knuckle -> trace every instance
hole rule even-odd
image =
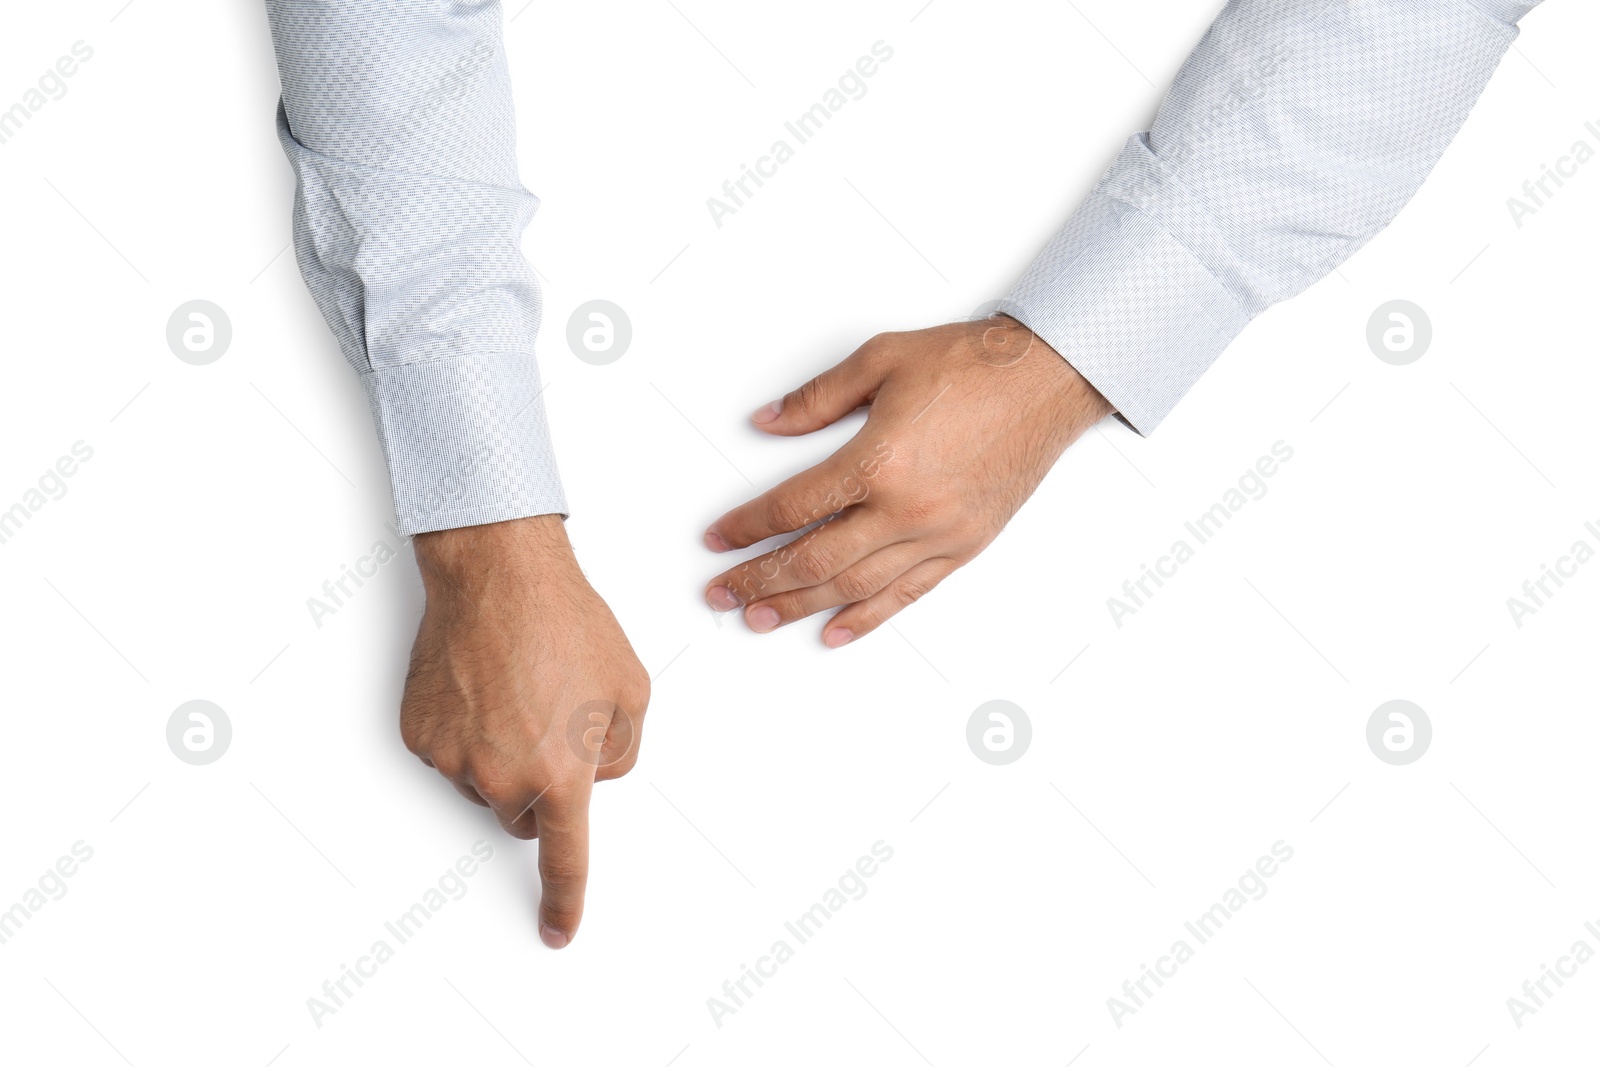
[[[791,563],[791,573],[798,580],[808,585],[813,585],[826,581],[837,572],[837,556],[831,549],[814,543],[796,556]]]
[[[499,816],[499,820],[503,830],[510,836],[520,840],[532,840],[537,839],[538,835],[537,823],[535,819],[519,813],[511,816]]]
[[[400,732],[402,743],[409,752],[420,757],[428,757],[430,744],[429,732],[425,730],[418,716],[410,713],[409,709],[403,709],[400,722]]]
[[[597,776],[597,780],[612,780],[627,776],[635,767],[639,758],[637,746],[634,746],[621,758],[601,768]]]
[[[439,774],[448,780],[455,781],[462,781],[467,777],[465,763],[458,755],[448,752],[432,753],[425,757]]]
[[[895,346],[896,333],[887,331],[875,334],[862,344],[853,357],[858,359],[863,367],[873,371],[886,370]]]
[[[910,606],[932,590],[937,583],[937,579],[923,576],[908,576],[897,581],[894,585],[894,592],[896,600],[902,608]]]
[[[624,684],[623,691],[622,713],[635,719],[640,718],[646,713],[652,696],[652,682],[648,673],[642,667]]]
[[[514,804],[523,792],[523,782],[506,768],[492,765],[470,765],[468,776],[473,787],[491,806],[499,807]]]
[[[539,866],[541,879],[546,889],[559,892],[581,890],[586,882],[586,872],[582,864],[574,858],[564,855],[546,857],[541,855]]]
[[[805,381],[793,394],[794,403],[803,411],[810,412],[817,410],[825,398],[826,389],[820,376]]]
[[[401,731],[401,737],[404,747],[412,754],[422,758],[427,758],[429,746],[423,735],[418,731],[410,730],[403,725]]]
[[[487,780],[475,774],[472,778],[472,786],[484,800],[487,804],[498,809],[511,805],[514,800],[514,791],[502,781],[491,779]]]
[[[842,600],[849,603],[855,603],[866,599],[875,593],[881,586],[875,578],[864,570],[858,568],[844,572],[834,579],[834,589]]]
[[[781,497],[773,500],[768,506],[767,517],[771,528],[786,531],[798,529],[812,521],[811,517],[799,502],[787,497]]]

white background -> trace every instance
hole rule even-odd
[[[1598,520],[1595,306],[1600,160],[1518,229],[1505,201],[1600,121],[1599,12],[1575,0],[1539,8],[1446,159],[1399,221],[1330,278],[1256,323],[1148,441],[1110,421],[1077,444],[989,552],[871,639],[829,653],[817,619],[762,637],[703,608],[699,589],[722,565],[698,541],[708,520],[844,441],[849,425],[805,440],[764,439],[745,416],[877,332],[947,322],[1002,294],[1158,101],[1216,4],[935,0],[758,4],[697,0],[514,4],[507,12],[525,184],[544,200],[525,246],[546,279],[541,361],[581,561],[658,679],[638,769],[595,790],[590,895],[581,935],[560,954],[537,942],[534,844],[512,841],[400,746],[395,711],[422,596],[409,550],[318,629],[305,602],[386,534],[388,486],[361,392],[299,280],[287,243],[292,179],[271,127],[278,85],[261,4],[105,0],[9,10],[0,44],[0,108],[11,105],[78,39],[95,55],[1,152],[8,369],[0,459],[0,510],[14,504],[79,439],[94,455],[0,552],[6,717],[0,909],[18,902],[77,840],[94,854],[0,951],[0,1053],[8,1062],[93,1064],[626,1063],[1140,1064],[1182,1062],[1488,1065],[1573,1062],[1593,1049],[1600,962],[1588,964],[1519,1029],[1505,1003],[1600,921],[1600,867],[1594,852],[1596,563],[1517,628],[1505,603]],[[1295,451],[1255,500],[1120,629],[1105,602],[1281,439]],[[881,39],[895,57],[721,230],[704,204]],[[481,838],[496,850],[467,888],[319,1028],[306,1005]],[[735,1014],[715,1025],[706,1004],[880,839],[894,858]],[[1117,1027],[1106,1005],[1280,839],[1294,858],[1143,1007]],[[634,345],[609,367],[581,363],[564,344],[567,316],[595,297],[628,310]],[[1372,310],[1399,297],[1427,309],[1434,344],[1410,367],[1381,363],[1364,341]],[[198,297],[227,310],[235,340],[212,366],[180,363],[164,339],[172,309]],[[1367,749],[1368,715],[1394,697],[1425,708],[1435,737],[1421,761],[1395,768]],[[973,708],[1002,697],[1027,710],[1033,746],[1005,768],[979,762],[964,739]],[[164,740],[172,709],[201,697],[227,710],[232,747],[209,767],[180,763]]]

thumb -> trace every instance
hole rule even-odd
[[[806,382],[798,388],[755,412],[751,418],[759,428],[769,433],[788,436],[810,433],[829,425],[862,406],[869,404],[883,380],[882,364],[868,359],[864,354],[868,346],[862,348],[839,364]]]

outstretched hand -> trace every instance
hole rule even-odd
[[[866,405],[869,415],[859,432],[831,457],[715,520],[705,534],[706,546],[717,553],[744,548],[769,538],[820,524],[782,547],[731,568],[710,580],[706,602],[719,612],[743,608],[749,627],[762,634],[814,614],[841,608],[824,626],[823,642],[833,648],[870,633],[988,547],[1072,441],[1112,411],[1108,402],[1057,353],[1014,318],[1000,317],[876,336],[839,364],[751,416],[768,433],[792,437],[813,432]]]

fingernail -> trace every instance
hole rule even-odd
[[[824,635],[824,644],[830,648],[838,648],[854,640],[854,634],[847,629],[841,628],[828,629]]]
[[[712,531],[707,531],[704,536],[703,541],[706,547],[713,552],[725,552],[729,550],[729,546],[721,536]]]
[[[749,610],[747,617],[747,622],[750,628],[758,633],[766,633],[776,628],[780,621],[779,613],[768,605],[761,605]]]
[[[710,588],[706,595],[707,602],[713,609],[720,612],[732,610],[740,606],[741,602],[733,592],[730,587],[719,585]]]
[[[540,937],[544,944],[551,949],[562,949],[570,942],[567,934],[547,924],[542,924],[540,928]]]
[[[779,399],[764,406],[753,413],[751,417],[754,422],[761,425],[769,423],[777,419],[781,413],[783,401]]]

